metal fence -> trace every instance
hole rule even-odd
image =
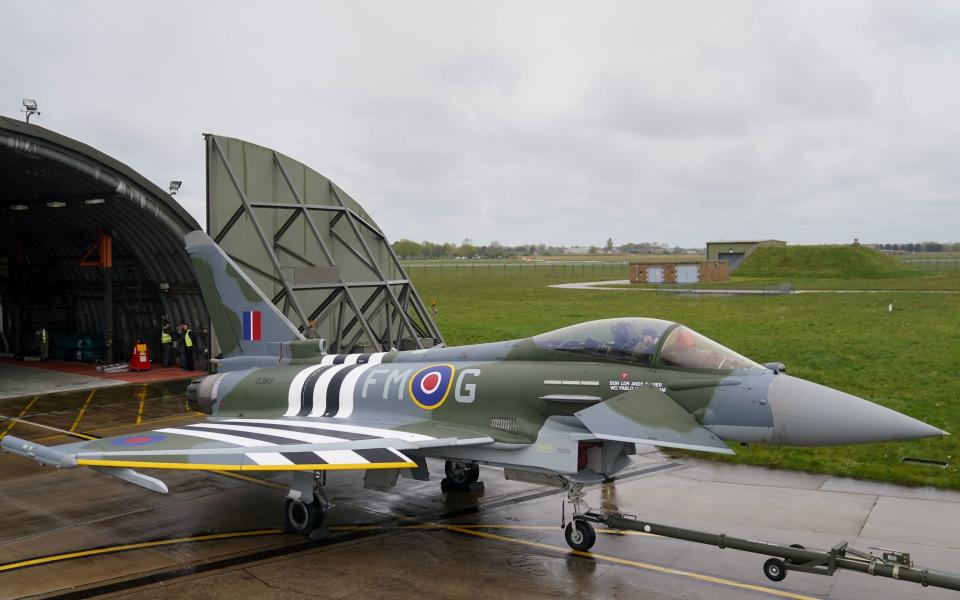
[[[573,276],[623,278],[629,277],[629,263],[620,261],[484,261],[430,261],[402,262],[404,268],[410,273],[418,271],[439,272],[480,273],[484,272],[491,273],[542,275],[544,278]]]
[[[926,272],[960,272],[960,258],[901,258],[900,261],[904,264],[914,269]]]

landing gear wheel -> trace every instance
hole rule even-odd
[[[445,464],[445,473],[447,478],[454,484],[458,486],[468,486],[475,483],[479,480],[479,465],[474,462],[467,462],[447,460]]]
[[[321,503],[319,498],[314,497],[313,502],[307,504],[299,500],[287,499],[285,509],[284,530],[301,535],[311,535],[313,531],[321,527],[324,518],[324,514]]]
[[[596,542],[596,533],[593,527],[589,522],[580,519],[576,519],[567,524],[565,531],[565,537],[566,541],[571,548],[578,551],[585,552],[590,550]]]
[[[765,576],[772,581],[777,582],[782,581],[786,576],[787,571],[784,562],[778,558],[771,558],[766,561],[763,566],[763,571]]]

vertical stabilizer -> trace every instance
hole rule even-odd
[[[206,305],[224,358],[239,356],[261,356],[278,355],[279,347],[269,345],[303,338],[298,331],[249,279],[210,237],[202,231],[193,231],[185,236],[186,247]]]

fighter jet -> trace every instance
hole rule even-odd
[[[427,458],[445,460],[446,488],[477,486],[480,464],[503,468],[507,478],[562,486],[576,509],[565,535],[570,547],[588,550],[597,539],[583,505],[583,484],[612,479],[629,464],[638,444],[732,455],[731,442],[801,446],[824,446],[907,440],[948,435],[940,429],[855,396],[786,374],[781,363],[759,364],[680,324],[658,319],[631,317],[590,321],[532,337],[502,342],[406,351],[329,353],[323,340],[305,339],[206,233],[196,231],[184,238],[222,351],[215,373],[192,382],[187,391],[189,405],[210,416],[206,422],[50,447],[10,436],[2,440],[3,450],[61,468],[85,466],[161,493],[167,485],[137,469],[175,469],[294,472],[284,509],[285,529],[308,536],[320,528],[328,506],[322,488],[328,470],[366,470],[365,486],[389,491],[401,475],[428,480]]]

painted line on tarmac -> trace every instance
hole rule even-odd
[[[96,392],[96,388],[93,389],[92,388],[78,414],[69,431],[71,432],[75,432],[90,403]]]
[[[2,433],[0,433],[0,441],[13,429],[16,424],[32,407],[38,400],[39,396],[34,396],[15,418],[10,419],[10,422]]]
[[[143,384],[143,387],[138,395],[139,403],[137,415],[135,423],[137,425],[141,424],[144,407],[146,392],[147,388],[147,384]]]
[[[443,529],[454,532],[486,539],[511,543],[567,554],[571,554],[587,558],[664,574],[684,577],[703,582],[739,589],[752,591],[794,600],[820,600],[815,597],[762,586],[684,570],[620,558],[615,556],[579,551],[534,541],[520,539],[453,525],[444,525]]]
[[[86,557],[130,551],[178,544],[218,540],[282,534],[280,529],[263,529],[202,535],[196,536],[149,541],[122,545],[93,548],[68,553],[44,556],[0,565],[0,572],[8,571]]]
[[[47,439],[53,439],[66,436],[87,440],[95,440],[100,438],[96,436],[84,433],[71,431],[19,418],[10,418],[11,421],[58,432],[58,435],[54,436],[48,436],[31,441],[36,442]]]

